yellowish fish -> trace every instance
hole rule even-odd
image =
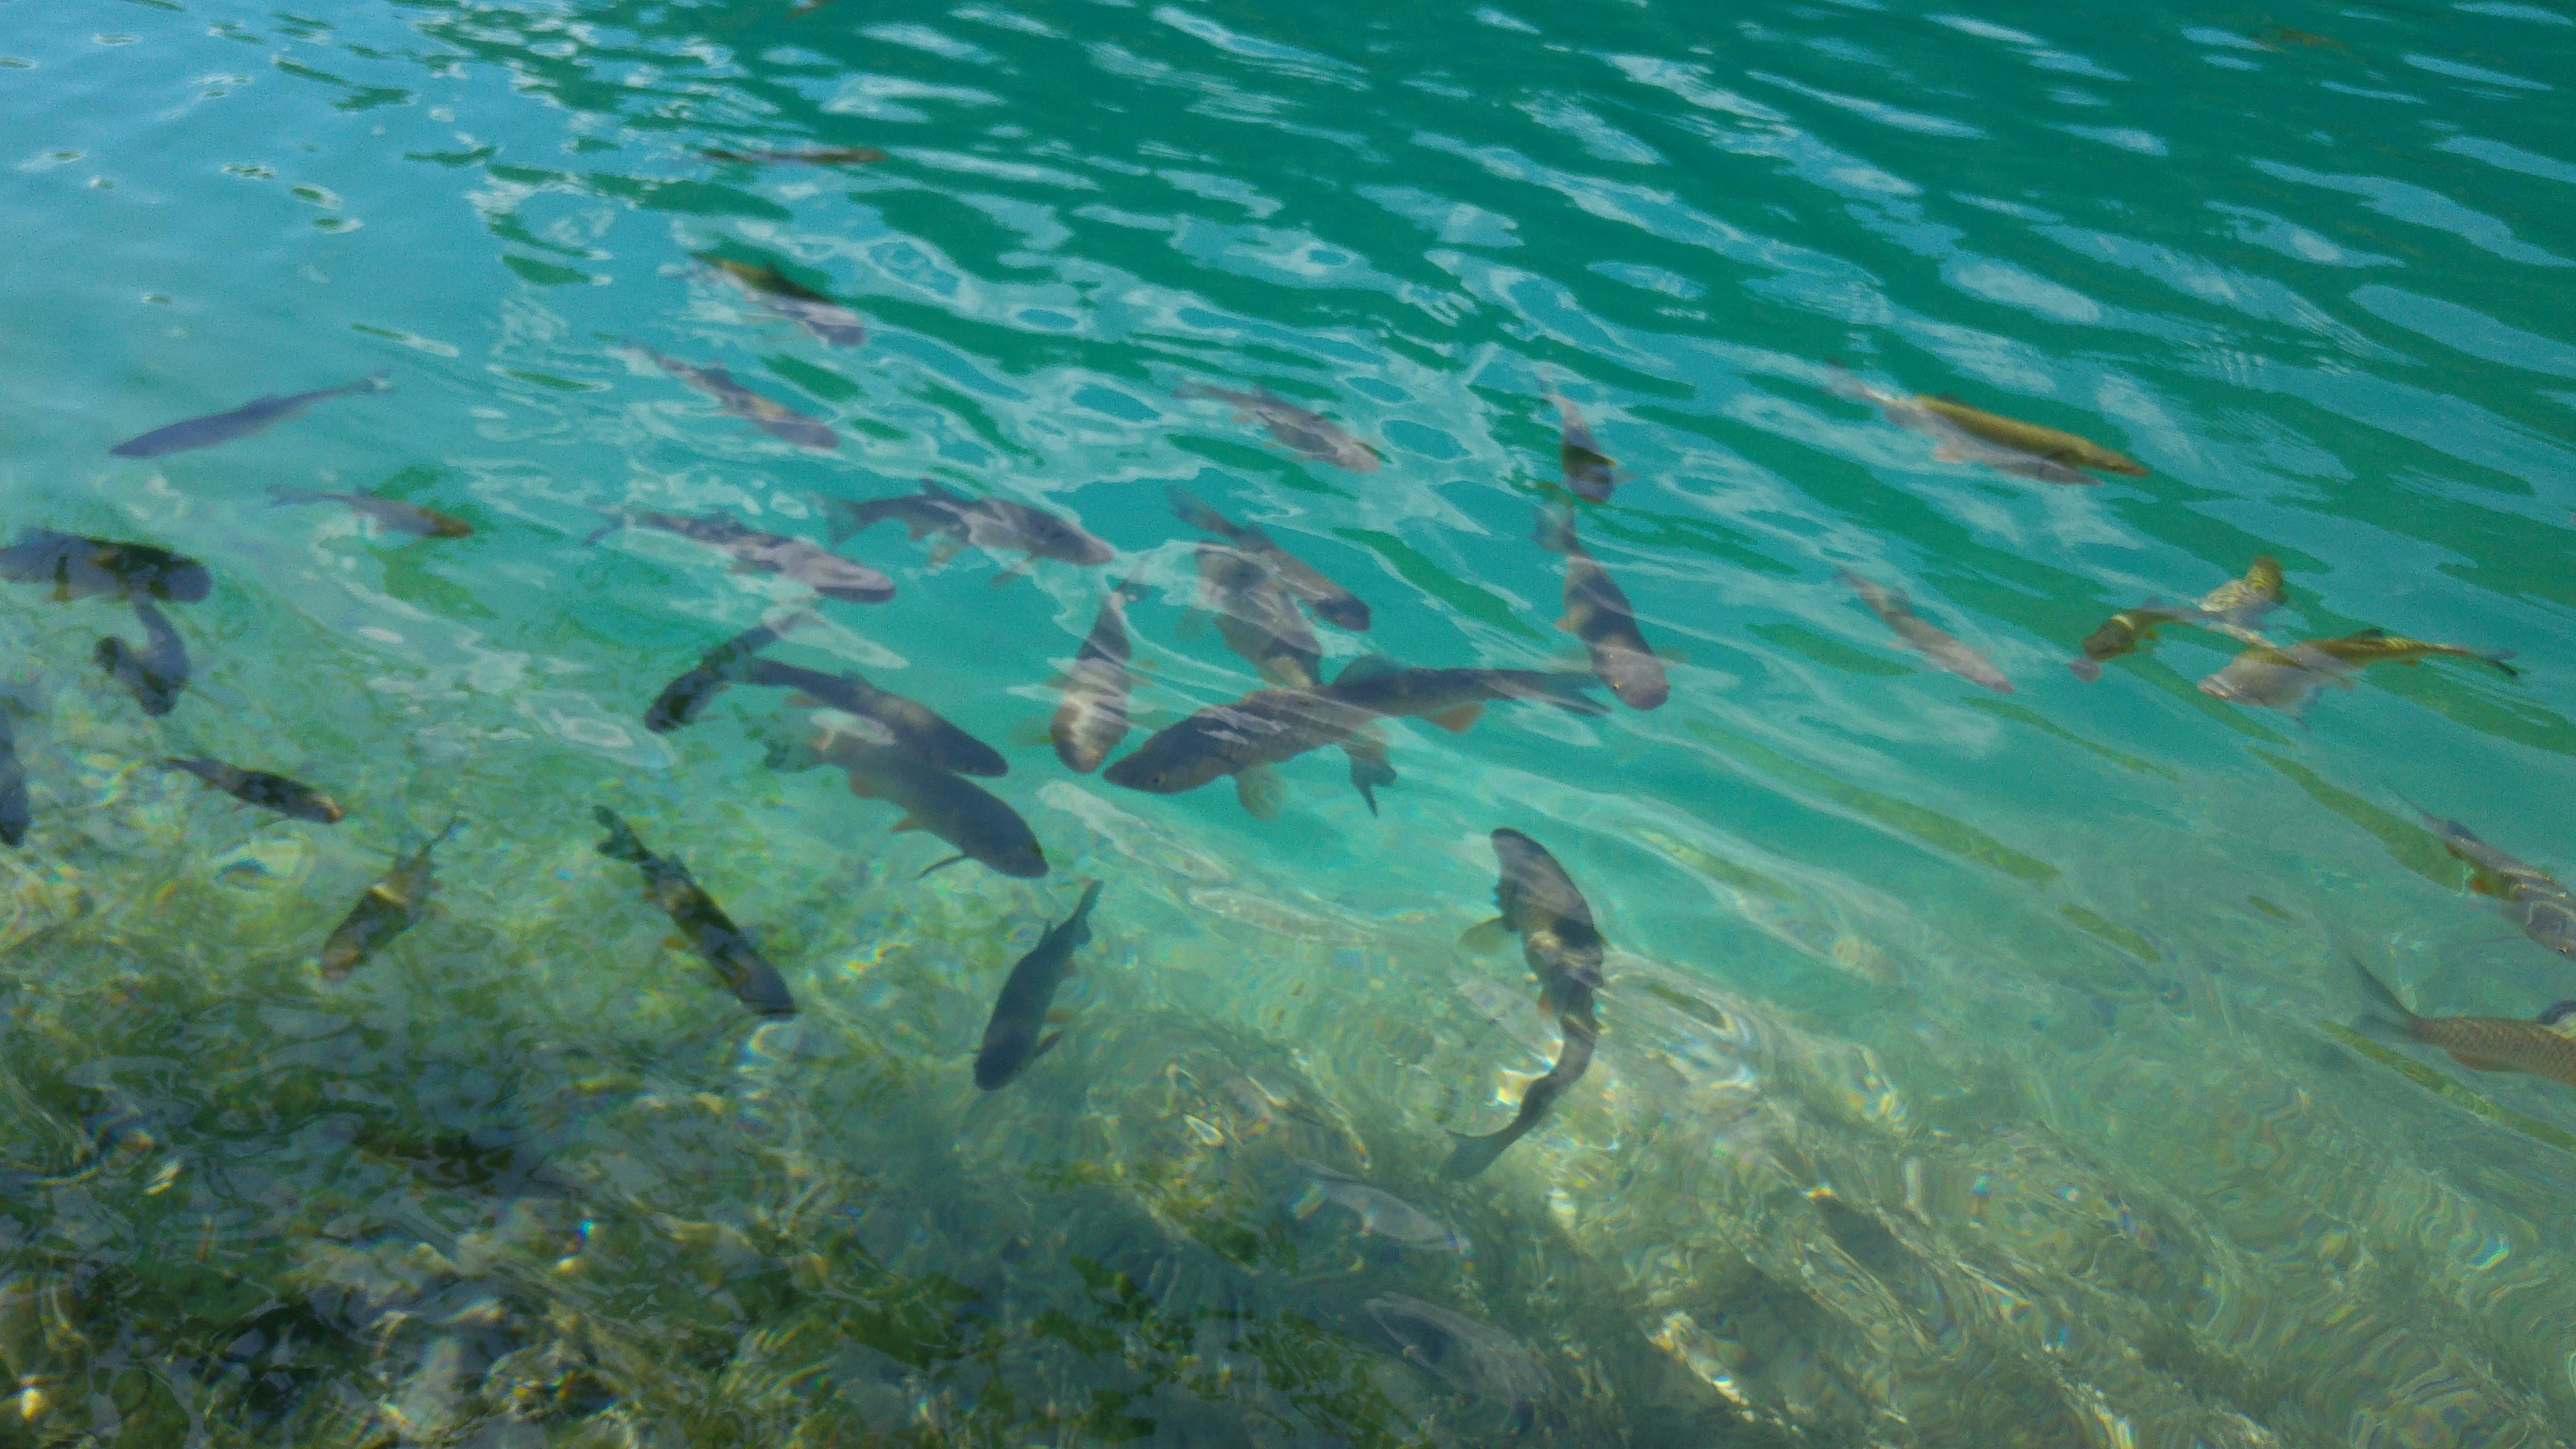
[[[2194,606],[2166,605],[2152,598],[2144,605],[2114,614],[2080,643],[2082,657],[2069,662],[2070,670],[2087,682],[2100,677],[2102,662],[2129,654],[2155,643],[2155,630],[2167,623],[2181,623],[2227,634],[2251,645],[2268,646],[2270,642],[2254,629],[2264,616],[2285,601],[2282,569],[2277,558],[2258,556],[2244,576],[2213,589]]]
[[[2476,1071],[2525,1073],[2576,1087],[2576,1038],[2557,1030],[2557,1024],[2576,1014],[2576,1002],[2559,1002],[2532,1020],[2472,1016],[2422,1017],[2409,1010],[2389,987],[2356,960],[2354,966],[2365,987],[2385,1016],[2367,1021],[2413,1041],[2436,1046],[2464,1066]]]

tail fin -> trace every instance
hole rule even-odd
[[[1542,507],[1538,515],[1535,540],[1541,547],[1555,553],[1569,554],[1579,547],[1572,510],[1561,506]]]
[[[1492,1165],[1522,1135],[1515,1127],[1508,1127],[1480,1137],[1451,1132],[1452,1152],[1440,1170],[1443,1179],[1457,1180],[1475,1177]]]
[[[2347,955],[2349,960],[2374,1005],[2373,1013],[2364,1017],[2359,1024],[2365,1029],[2376,1029],[2374,1034],[2387,1035],[2393,1033],[2406,1040],[2414,1040],[2417,1025],[2422,1019],[2412,1012],[2386,983],[2364,966],[2357,955]]]
[[[606,806],[594,806],[594,816],[610,834],[595,846],[599,853],[618,859],[640,864],[650,859],[650,853],[624,820]]]
[[[2521,670],[2505,661],[2513,657],[2515,651],[2507,650],[2500,651],[2479,652],[2474,656],[2492,665],[2500,671],[2509,679],[2519,679]]]
[[[836,547],[854,534],[865,531],[883,516],[868,503],[838,498],[823,498],[822,502],[826,516],[827,528],[831,543]]]
[[[1386,757],[1384,739],[1376,739],[1363,743],[1361,737],[1355,736],[1345,746],[1351,780],[1373,816],[1379,813],[1374,791],[1378,788],[1396,785],[1399,776]]]
[[[1600,717],[1609,713],[1609,705],[1592,697],[1590,691],[1602,684],[1596,675],[1584,672],[1563,671],[1541,675],[1534,692],[1526,697],[1545,702],[1572,713]]]
[[[1236,531],[1235,525],[1175,484],[1167,486],[1166,495],[1176,516],[1188,526],[1222,537],[1232,538]]]

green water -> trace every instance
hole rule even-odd
[[[191,0],[0,0],[0,524],[156,543],[205,561],[212,597],[170,606],[195,678],[157,720],[91,662],[101,635],[142,636],[124,604],[6,583],[6,698],[34,823],[0,859],[0,1445],[1195,1445],[2542,1446],[2576,1439],[2576,1097],[2363,1032],[2356,954],[2426,1012],[2526,1018],[2576,991],[2576,973],[2480,895],[2410,800],[2544,870],[2566,859],[2576,406],[2576,18],[2561,4],[2043,7],[1130,3],[389,3],[274,9]],[[1594,718],[1501,702],[1464,734],[1399,719],[1374,815],[1330,749],[1284,763],[1277,819],[1248,815],[1226,782],[1162,797],[1065,770],[1044,739],[1058,675],[1131,569],[1135,733],[1261,686],[1205,621],[1175,483],[1271,536],[1372,606],[1367,633],[1317,628],[1326,675],[1371,652],[1418,665],[1583,669],[1533,517],[1561,480],[1552,379],[1630,477],[1578,524],[1669,671],[1669,702]],[[890,603],[828,603],[773,656],[868,675],[994,744],[1052,869],[1028,880],[965,863],[830,772],[769,768],[804,719],[782,693],[736,685],[681,731],[645,730],[646,704],[709,648],[812,595],[666,532],[594,534],[606,509],[699,514],[826,543],[819,498],[891,497],[923,477],[1079,518],[1120,560],[1029,569],[880,526],[840,545],[895,580]],[[1444,1179],[1450,1132],[1493,1132],[1561,1049],[1522,960],[1457,945],[1492,910],[1497,826],[1542,841],[1586,894],[1610,949],[1590,1073],[1483,1176]],[[2244,645],[2183,626],[2083,683],[2064,664],[2113,610],[2202,596],[2269,553],[2286,567],[2277,644],[2372,629],[2512,655],[2521,677],[2452,657],[2329,679],[2302,716],[2196,690]],[[595,842],[600,803],[687,866],[780,970],[800,1014],[753,1018]],[[1853,394],[1855,380],[2077,433],[2144,466],[2071,487],[1958,460]],[[991,1094],[971,1064],[1005,975],[1094,878],[1106,882],[1053,1050]],[[352,902],[452,817],[430,912],[341,981],[315,961]],[[111,456],[147,429],[385,370],[391,385],[200,451]],[[1186,384],[1270,388],[1345,425],[1383,460],[1364,474],[1299,455]],[[200,752],[312,782],[349,809],[330,827],[260,812],[150,762]],[[2010,698],[1933,667],[1835,581],[1840,568],[1893,587],[2013,681]],[[734,378],[840,434],[830,451],[773,439],[624,348],[631,341]],[[865,317],[861,348],[804,333],[692,254],[765,265]],[[472,537],[418,539],[268,490],[373,491],[461,516]],[[703,152],[877,147],[877,163],[761,165]]]

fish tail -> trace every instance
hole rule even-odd
[[[1166,495],[1175,515],[1188,526],[1223,537],[1230,537],[1235,530],[1228,520],[1176,484],[1167,486]]]
[[[1571,713],[1586,715],[1602,715],[1608,712],[1609,706],[1594,698],[1589,692],[1601,683],[1597,676],[1587,672],[1564,671],[1543,675],[1535,697]]]
[[[2362,963],[2357,955],[2348,955],[2348,959],[2374,1004],[2375,1015],[2364,1019],[2363,1025],[2394,1026],[2410,1039],[2416,1038],[2422,1019],[2410,1010],[2390,987]]]
[[[2508,650],[2496,651],[2468,651],[2472,656],[2492,665],[2508,679],[2519,679],[2521,671],[2517,667],[2505,662],[2514,656],[2514,651]]]
[[[606,806],[594,806],[594,816],[610,834],[594,847],[602,854],[613,858],[641,864],[650,858],[650,853],[623,819]]]
[[[836,546],[855,534],[863,531],[878,521],[883,514],[870,505],[837,498],[826,498],[822,500],[827,517],[827,530],[832,544]]]
[[[1538,514],[1535,539],[1539,546],[1555,553],[1569,554],[1578,546],[1572,509],[1559,505],[1542,508]]]
[[[1486,1170],[1519,1136],[1511,1127],[1481,1137],[1450,1132],[1452,1151],[1440,1170],[1442,1178],[1453,1180],[1472,1178]]]

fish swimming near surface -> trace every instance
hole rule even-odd
[[[700,154],[710,159],[740,163],[799,163],[819,165],[869,164],[889,160],[887,152],[867,147],[839,147],[789,151],[765,149],[737,150],[712,148],[702,150]]]
[[[796,690],[796,703],[806,707],[827,707],[875,724],[885,732],[887,742],[907,750],[938,769],[964,775],[995,777],[1007,774],[1007,762],[995,749],[916,701],[880,688],[855,673],[835,674],[757,658],[743,665],[739,680],[750,685]]]
[[[1371,620],[1368,606],[1334,581],[1279,546],[1261,528],[1229,520],[1174,484],[1165,491],[1176,515],[1188,525],[1221,538],[1237,552],[1255,560],[1313,612],[1314,616],[1340,628],[1356,632],[1368,630]]]
[[[1275,440],[1305,456],[1363,474],[1378,469],[1381,460],[1373,449],[1339,425],[1310,410],[1284,400],[1264,387],[1247,392],[1192,382],[1182,385],[1175,393],[1181,399],[1213,399],[1235,407],[1239,418],[1260,421]]]
[[[320,954],[321,969],[327,979],[340,980],[419,919],[428,910],[428,898],[435,888],[432,870],[432,854],[461,824],[461,817],[452,819],[440,832],[370,886],[326,940]]]
[[[1381,655],[1365,655],[1346,664],[1329,689],[1338,700],[1377,716],[1422,718],[1452,733],[1463,733],[1478,719],[1485,704],[1501,700],[1547,703],[1574,714],[1600,717],[1610,709],[1587,692],[1600,682],[1591,673],[1487,668],[1424,668],[1403,666]]]
[[[463,538],[474,533],[470,522],[432,508],[370,494],[271,488],[274,505],[285,506],[327,502],[340,503],[377,523],[380,527],[418,537]]]
[[[665,734],[695,721],[713,697],[729,684],[745,679],[759,652],[777,643],[788,631],[816,621],[812,614],[801,612],[755,626],[707,652],[696,665],[671,681],[648,706],[643,717],[648,731]]]
[[[1090,882],[1071,916],[1047,929],[1036,944],[1015,964],[997,999],[975,1059],[974,1076],[977,1087],[988,1092],[1005,1085],[1061,1041],[1062,1030],[1047,1031],[1053,998],[1065,979],[1074,972],[1074,952],[1091,939],[1088,918],[1103,889],[1103,882]]]
[[[2478,837],[2461,822],[2440,817],[2416,807],[2426,826],[2442,838],[2446,852],[2473,867],[2469,889],[2497,900],[2502,910],[2532,941],[2576,960],[2576,896],[2549,875]]]
[[[745,419],[765,433],[797,446],[820,451],[837,450],[842,439],[822,421],[782,405],[738,383],[725,368],[717,366],[699,367],[631,342],[628,347],[674,377],[714,399],[722,412]]]
[[[1123,608],[1138,595],[1132,579],[1114,587],[1104,599],[1070,670],[1063,676],[1061,701],[1050,721],[1049,734],[1061,762],[1079,774],[1097,769],[1130,729],[1128,709],[1131,649]]]
[[[2270,644],[2257,630],[2264,617],[2286,600],[2282,569],[2277,558],[2258,556],[2244,576],[2213,589],[2194,606],[2168,605],[2151,598],[2145,605],[2116,613],[2081,642],[2081,658],[2069,662],[2071,671],[2088,682],[2099,677],[2102,662],[2131,653],[2153,642],[2156,629],[2173,622],[2218,632],[2255,646]]]
[[[924,477],[919,493],[875,500],[826,499],[824,504],[834,520],[832,534],[834,544],[889,519],[900,521],[915,541],[934,533],[946,536],[933,550],[932,561],[940,564],[969,544],[996,554],[1021,553],[1026,557],[996,575],[992,584],[999,586],[1041,558],[1085,566],[1105,564],[1116,557],[1115,549],[1071,522],[1040,509],[1001,498],[970,498]]]
[[[147,716],[158,717],[170,713],[190,678],[191,666],[183,641],[164,615],[146,599],[135,599],[132,604],[146,634],[146,644],[139,650],[118,636],[102,637],[95,646],[95,661],[134,697]]]
[[[973,859],[1006,876],[1041,878],[1048,868],[1041,848],[1024,819],[1006,803],[966,779],[940,769],[910,751],[823,718],[812,741],[773,740],[767,760],[772,768],[794,770],[828,764],[842,769],[853,795],[891,802],[904,812],[893,828],[897,832],[922,830],[948,843],[960,853],[924,869],[922,876],[963,860]],[[861,720],[871,731],[883,727]]]
[[[1571,509],[1559,507],[1541,510],[1537,535],[1540,546],[1565,556],[1564,611],[1556,626],[1583,642],[1596,674],[1624,704],[1641,711],[1656,709],[1670,697],[1664,666],[1643,638],[1625,593],[1579,542]]]
[[[340,386],[291,395],[262,397],[226,413],[189,419],[157,428],[110,448],[113,456],[143,458],[208,447],[263,432],[275,423],[298,415],[314,404],[338,397],[375,394],[390,391],[387,370],[380,370],[365,378]]]
[[[797,1007],[781,975],[760,953],[753,941],[694,880],[680,860],[651,853],[622,818],[605,806],[594,806],[594,816],[609,833],[594,847],[603,855],[637,865],[644,875],[646,899],[669,915],[691,945],[742,1003],[758,1016],[775,1019],[795,1016]]]
[[[1846,569],[1837,569],[1835,579],[1854,592],[1871,611],[1906,644],[1924,654],[1939,668],[2001,693],[2014,693],[2014,686],[1989,657],[1916,615],[1905,592],[1883,587]]]
[[[14,729],[5,714],[0,714],[0,842],[14,848],[22,844],[32,821],[32,807],[23,764],[17,751]]]
[[[1892,394],[1837,370],[1834,389],[1845,396],[1876,403],[1890,423],[1936,439],[1935,460],[1950,463],[1977,463],[2011,475],[2039,481],[2088,486],[2098,483],[2085,469],[2143,477],[2149,470],[2126,456],[2074,434],[1994,414],[1944,396]]]
[[[2198,687],[2204,695],[2232,703],[2273,708],[2295,716],[2302,714],[2323,687],[2353,688],[2351,677],[2373,663],[2417,664],[2430,657],[2460,657],[2490,664],[2509,679],[2520,674],[2509,662],[2511,651],[2487,651],[2454,645],[2428,643],[2371,629],[2335,638],[2306,640],[2282,648],[2263,644],[2245,650],[2227,665],[2199,681]]]
[[[1494,939],[1505,933],[1521,936],[1525,960],[1540,984],[1540,1006],[1557,1017],[1564,1041],[1551,1071],[1527,1087],[1513,1121],[1494,1133],[1474,1137],[1453,1133],[1453,1151],[1441,1174],[1452,1179],[1476,1176],[1542,1121],[1554,1103],[1585,1075],[1600,1030],[1594,1001],[1602,982],[1604,945],[1585,898],[1553,855],[1525,834],[1508,828],[1494,831],[1491,839],[1501,868],[1495,894],[1500,916],[1470,931],[1469,940]]]
[[[170,602],[197,602],[209,596],[212,578],[203,563],[151,545],[99,539],[26,527],[10,545],[0,549],[0,577],[14,582],[51,584],[57,602],[83,597],[133,598],[138,594]]]
[[[1565,486],[1581,498],[1595,502],[1609,502],[1617,485],[1628,476],[1613,459],[1604,454],[1577,406],[1560,392],[1552,378],[1545,379],[1548,398],[1559,411],[1561,436],[1560,457]]]
[[[1218,632],[1229,648],[1275,686],[1294,688],[1320,684],[1320,648],[1316,637],[1289,590],[1258,561],[1223,544],[1202,542],[1196,549],[1201,605],[1214,615]]]
[[[212,758],[202,757],[165,757],[160,764],[192,774],[210,786],[245,802],[286,816],[322,824],[335,824],[345,817],[341,806],[321,791],[288,777],[265,771],[240,768]]]
[[[2485,1017],[2430,1017],[2415,1015],[2384,982],[2354,958],[2352,965],[2378,1011],[2361,1023],[2379,1033],[2436,1046],[2464,1066],[2476,1071],[2525,1073],[2576,1087],[2576,1037],[2559,1030],[2559,1023],[2576,1014],[2576,1002],[2559,1002],[2532,1020]]]
[[[735,572],[765,572],[783,576],[831,599],[871,605],[892,598],[896,588],[889,575],[805,540],[752,529],[724,516],[693,516],[654,512],[611,515],[612,523],[591,535],[594,540],[620,527],[642,527],[671,533],[721,549],[733,557]]]
[[[761,304],[817,339],[831,345],[857,347],[866,341],[865,323],[859,314],[824,294],[812,290],[765,265],[742,262],[706,252],[692,253],[694,258],[725,274],[751,292]]]

